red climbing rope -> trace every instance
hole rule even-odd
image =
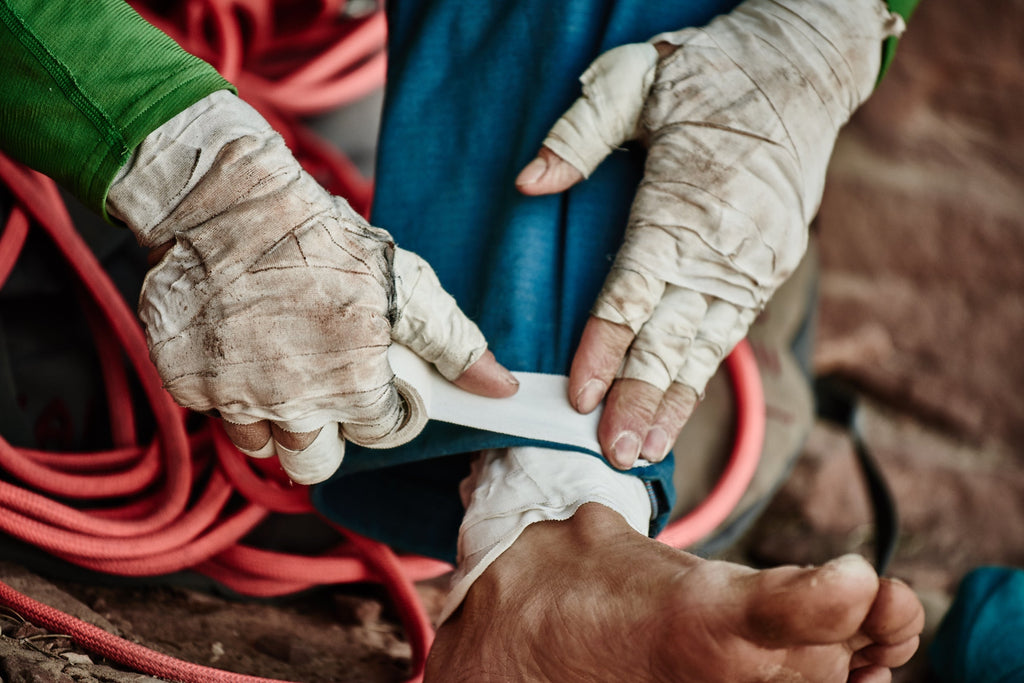
[[[399,559],[384,545],[345,532],[348,542],[319,558],[270,553],[239,544],[271,511],[294,513],[312,512],[307,489],[290,485],[253,467],[260,465],[237,452],[212,419],[192,434],[186,430],[186,415],[161,388],[136,319],[73,226],[52,182],[0,155],[0,178],[18,200],[0,242],[5,258],[0,265],[0,283],[6,278],[13,261],[7,248],[23,244],[27,215],[52,238],[107,323],[96,344],[118,343],[133,366],[157,422],[157,435],[152,443],[127,445],[102,453],[49,453],[15,448],[0,438],[0,465],[18,484],[0,480],[0,530],[80,566],[116,575],[153,576],[193,568],[241,592],[258,595],[280,595],[318,585],[356,581],[383,582],[395,602],[413,650],[413,670],[420,675],[432,637],[429,621],[410,582],[443,573],[449,565],[421,558]],[[51,629],[70,634],[84,647],[149,674],[185,681],[241,681],[266,680],[216,672],[163,656],[150,657],[145,650],[38,604],[0,584],[0,601]],[[54,498],[72,498],[88,502],[121,501],[108,507],[79,509]]]
[[[382,581],[394,599],[412,648],[413,676],[420,678],[433,632],[410,582],[450,570],[447,564],[418,558],[397,558],[386,546],[346,533],[346,541],[320,559],[266,552],[240,543],[270,512],[311,513],[307,488],[292,486],[236,451],[212,420],[189,432],[185,414],[164,391],[151,363],[139,323],[76,230],[52,181],[0,156],[0,178],[16,198],[0,239],[0,287],[11,272],[31,227],[45,230],[81,283],[83,304],[106,383],[113,450],[94,453],[51,453],[15,448],[0,438],[0,465],[8,475],[0,484],[0,530],[80,566],[117,575],[152,576],[193,568],[245,594],[281,595],[317,585],[355,581]],[[137,10],[191,52],[217,66],[247,100],[277,127],[305,168],[334,193],[344,196],[362,213],[368,212],[373,187],[345,156],[317,137],[298,117],[343,106],[383,85],[385,26],[382,11],[357,20],[342,17],[343,2],[289,3],[278,0],[190,0],[178,3],[134,3]],[[84,647],[148,674],[184,681],[266,681],[193,665],[146,650],[42,605],[0,584],[0,601],[38,623],[72,636]],[[134,406],[123,358],[127,358],[149,404],[157,428],[152,443],[138,442]]]
[[[72,635],[76,643],[88,650],[150,675],[159,676],[184,683],[272,683],[276,680],[238,674],[182,661],[123,639],[117,638],[102,629],[32,599],[12,589],[0,581],[0,604],[10,605],[23,617],[54,632]]]
[[[418,557],[398,557],[384,545],[339,528],[345,540],[319,557],[296,556],[246,546],[240,541],[271,513],[295,514],[312,512],[307,488],[291,485],[268,463],[247,458],[234,448],[214,419],[192,424],[164,390],[153,366],[137,319],[76,230],[52,181],[0,155],[0,180],[16,198],[0,237],[0,288],[5,283],[32,228],[47,233],[81,284],[82,300],[105,379],[113,449],[89,453],[56,453],[13,447],[0,437],[0,467],[7,473],[0,483],[0,530],[77,565],[106,573],[130,576],[154,576],[191,568],[245,595],[280,596],[324,584],[369,581],[382,582],[393,599],[411,645],[413,679],[419,681],[434,633],[412,583],[450,570],[449,564]],[[189,51],[213,64],[239,88],[239,93],[280,131],[302,164],[331,192],[346,197],[359,212],[368,213],[373,187],[342,154],[315,135],[299,117],[344,106],[383,85],[385,24],[380,10],[360,19],[343,18],[344,0],[295,3],[284,0],[188,0],[171,3],[134,1],[137,11]],[[660,538],[680,548],[710,533],[732,510],[753,474],[764,433],[764,409],[759,380],[749,349],[742,346],[727,360],[737,397],[739,434],[730,464],[712,495],[692,514],[670,526]],[[182,681],[251,683],[268,679],[226,672],[177,660],[121,639],[39,603],[0,583],[0,602],[50,630],[68,634],[83,647],[146,674]],[[127,360],[144,393],[157,428],[152,442],[140,442],[136,429],[136,407],[123,358]]]
[[[732,454],[722,474],[711,491],[700,504],[684,516],[668,525],[657,538],[663,542],[677,548],[685,548],[710,535],[733,511],[746,491],[754,475],[761,456],[766,426],[766,412],[762,384],[753,351],[747,341],[742,341],[725,360],[731,381],[736,409],[736,423]]]

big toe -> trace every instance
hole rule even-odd
[[[846,555],[816,568],[780,567],[759,572],[748,577],[745,611],[746,638],[750,641],[769,648],[805,645],[823,645],[845,642],[857,634],[872,608],[879,585],[879,579],[870,564],[859,555]]]

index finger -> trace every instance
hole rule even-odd
[[[664,295],[665,283],[637,270],[613,265],[587,321],[570,370],[569,400],[580,413],[590,413],[600,403],[620,368],[629,347]]]
[[[591,412],[600,404],[616,376],[628,349],[635,336],[632,330],[627,326],[591,316],[586,323],[581,339],[572,363],[569,378],[569,399],[578,412],[585,413]]]

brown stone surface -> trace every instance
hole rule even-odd
[[[862,414],[866,443],[883,472],[897,504],[902,524],[901,546],[890,571],[921,589],[951,591],[965,571],[982,564],[1024,565],[1024,538],[1013,532],[1024,519],[1024,466],[1012,451],[998,445],[979,449],[889,410],[868,403]],[[872,511],[847,432],[819,421],[808,440],[801,461],[749,541],[749,547],[760,562],[772,564],[781,562],[818,563],[845,552],[861,552],[871,557]]]
[[[109,666],[101,657],[87,653],[64,634],[52,633],[29,622],[15,610],[0,606],[0,683],[142,683],[156,679]],[[117,635],[124,635],[112,622],[66,591],[20,567],[6,562],[0,562],[0,581],[36,600]]]
[[[1018,532],[1024,516],[1024,466],[1017,452],[999,443],[980,447],[920,423],[918,419],[869,402],[863,408],[861,417],[866,444],[884,474],[899,509],[901,535],[898,548],[888,573],[909,583],[924,601],[928,614],[925,643],[934,632],[963,574],[976,566],[990,564],[1024,566],[1024,540]],[[863,480],[847,431],[820,421],[812,431],[796,469],[745,542],[745,559],[757,565],[816,564],[850,551],[874,558],[872,513]],[[923,653],[895,680],[910,683],[928,681]]]
[[[817,359],[820,368],[840,370],[886,401],[979,442],[992,437],[1012,442],[1024,439],[1024,356],[1019,349],[1024,337],[1024,105],[1024,44],[1018,31],[1024,20],[1024,2],[1000,3],[998,10],[982,3],[946,3],[925,1],[912,21],[891,73],[842,135],[833,162],[819,219],[823,264],[821,338]]]
[[[890,571],[915,587],[930,613],[926,635],[934,629],[963,573],[977,565],[995,563],[1024,566],[1024,543],[1019,532],[1024,517],[1024,391],[1024,226],[1024,45],[1018,29],[1024,22],[1024,3],[947,3],[924,0],[903,40],[894,66],[875,95],[842,133],[834,158],[818,222],[823,269],[821,305],[815,361],[818,372],[835,372],[851,380],[873,399],[863,416],[867,440],[897,498],[903,539]],[[795,472],[750,538],[749,553],[759,562],[817,562],[843,552],[858,551],[871,556],[872,518],[847,436],[818,423]],[[904,683],[931,681],[922,655],[895,677]]]

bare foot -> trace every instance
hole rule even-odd
[[[665,682],[844,681],[875,683],[891,680],[890,668],[904,664],[916,650],[924,616],[920,604],[907,585],[878,577],[864,559],[848,555],[818,568],[784,567],[760,571],[730,563],[704,560],[635,534],[616,512],[597,504],[587,504],[570,521],[534,523],[474,584],[460,610],[440,628],[427,664],[427,682],[509,681]]]

